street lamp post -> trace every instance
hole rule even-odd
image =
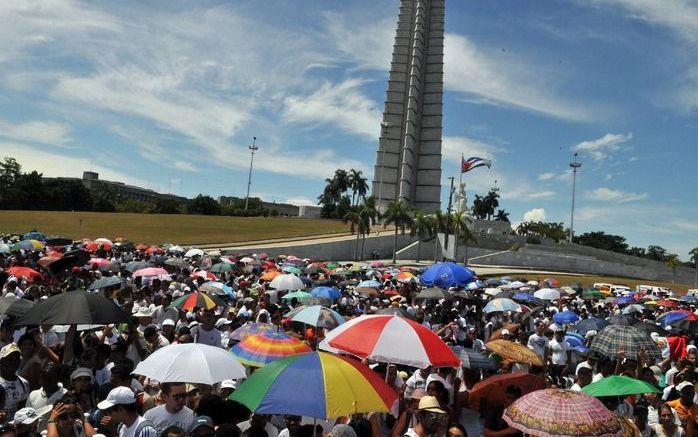
[[[383,183],[385,168],[385,155],[386,149],[385,138],[388,132],[388,124],[385,122],[381,122],[381,135],[379,139],[379,147],[381,147],[381,165],[379,181],[378,199],[378,209],[379,213],[382,213],[381,209],[382,205],[382,191]]]
[[[248,209],[249,197],[251,182],[251,178],[255,151],[256,151],[260,148],[256,144],[256,137],[253,137],[253,141],[252,145],[248,147],[251,152],[251,156],[249,172],[248,178],[247,191],[245,203],[245,211],[249,210]]]
[[[578,170],[582,164],[577,161],[578,153],[574,153],[573,161],[569,165],[573,171],[573,182],[572,193],[571,216],[569,237],[569,241],[571,244],[573,240],[574,228],[574,214],[575,202],[576,180],[576,175]]]
[[[447,216],[446,228],[445,230],[444,249],[446,253],[445,255],[448,256],[448,244],[449,240],[450,226],[452,206],[452,200],[454,192],[454,176],[449,177],[450,181],[449,202],[448,201]]]

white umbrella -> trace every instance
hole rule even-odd
[[[534,292],[534,297],[544,300],[550,300],[548,301],[556,300],[560,298],[560,293],[558,290],[549,288],[543,288]]]
[[[186,251],[180,246],[179,245],[175,245],[168,248],[167,250],[171,252],[175,252],[182,253]]]
[[[515,281],[510,283],[502,286],[503,289],[517,289],[526,285],[526,284],[520,281]]]
[[[250,257],[244,257],[239,260],[239,261],[246,264],[251,262],[255,261],[255,259]]]
[[[503,291],[502,289],[496,288],[486,288],[484,293],[490,296],[495,296]]]
[[[113,242],[107,238],[101,237],[102,238],[98,238],[93,242],[100,244],[106,244],[110,246],[113,246]]]
[[[190,258],[196,256],[202,256],[204,255],[204,251],[200,249],[193,248],[189,250],[184,254],[185,259],[186,258]]]
[[[280,291],[287,290],[301,290],[305,288],[305,284],[303,282],[299,277],[292,274],[283,274],[275,277],[270,283],[270,287],[274,288]]]
[[[185,382],[212,385],[225,380],[246,378],[246,372],[244,366],[229,352],[225,349],[198,343],[186,343],[166,346],[156,351],[143,361],[138,364],[133,373],[151,378],[160,382]]]
[[[0,244],[0,253],[10,253],[10,246],[6,244]]]

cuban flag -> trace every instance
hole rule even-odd
[[[466,159],[462,157],[461,169],[461,173],[467,172],[475,168],[485,166],[489,168],[491,167],[492,162],[489,160],[477,157],[471,157],[466,160]]]

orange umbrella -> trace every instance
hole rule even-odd
[[[45,267],[55,261],[59,259],[60,259],[60,257],[52,256],[45,256],[41,258],[36,262],[40,265],[40,266]]]
[[[488,341],[492,341],[496,340],[501,339],[503,338],[502,333],[502,331],[506,329],[510,332],[513,337],[517,337],[520,326],[521,325],[514,323],[510,323],[508,324],[507,324],[502,328],[498,330],[492,334]]]
[[[486,348],[499,355],[505,360],[513,362],[539,366],[543,366],[542,360],[535,352],[523,345],[506,340],[500,339],[491,341],[486,344]]]
[[[283,273],[277,270],[269,270],[267,271],[261,275],[260,279],[264,280],[269,281],[273,280],[275,277],[282,274]]]
[[[506,387],[510,385],[518,386],[521,390],[523,395],[541,389],[545,388],[545,380],[539,376],[524,372],[515,372],[495,375],[488,378],[475,384],[470,392],[469,399],[469,406],[474,409],[481,411],[485,411],[489,408],[504,405]]]
[[[23,278],[30,282],[34,282],[32,281],[36,278],[42,279],[42,274],[28,267],[13,267],[8,269],[7,268],[7,273],[14,276],[18,278]]]

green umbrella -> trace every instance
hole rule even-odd
[[[299,301],[304,300],[308,300],[313,298],[313,296],[309,293],[301,291],[297,291],[286,294],[281,299],[290,300],[294,298],[298,299]]]
[[[596,397],[609,396],[623,396],[632,394],[657,393],[661,392],[658,388],[644,381],[626,376],[615,375],[606,377],[599,381],[586,386],[581,391]]]
[[[210,271],[214,273],[222,273],[233,270],[235,269],[235,265],[228,263],[223,262],[216,264],[211,267]]]
[[[581,296],[585,299],[604,299],[605,295],[598,290],[591,288],[593,289],[588,289],[583,291]]]

